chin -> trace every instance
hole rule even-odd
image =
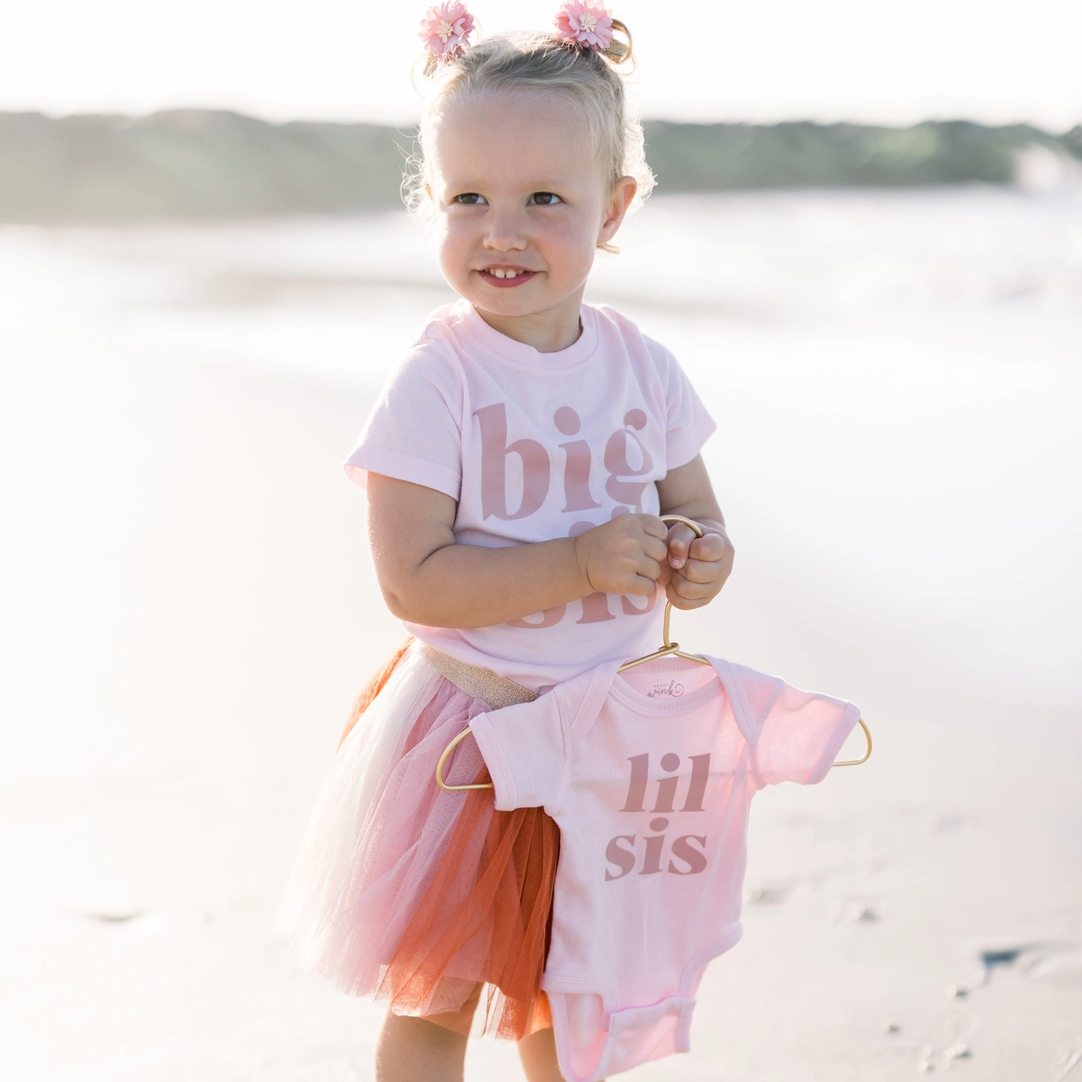
[[[495,314],[509,316],[528,316],[547,309],[553,305],[540,299],[523,295],[515,295],[510,292],[493,290],[494,296],[472,296],[468,297],[475,306],[482,308]]]

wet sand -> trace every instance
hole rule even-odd
[[[4,389],[0,401],[0,440],[10,479],[3,544],[3,746],[0,797],[0,1076],[27,1082],[368,1079],[379,1009],[344,997],[296,969],[269,928],[280,890],[353,693],[401,634],[383,608],[365,551],[363,499],[338,471],[376,388],[228,363],[205,363],[8,310],[0,329]],[[710,968],[700,995],[691,1054],[644,1067],[628,1078],[884,1082],[948,1070],[976,1082],[1082,1079],[1082,810],[1078,780],[1080,698],[975,663],[927,622],[856,603],[810,555],[788,548],[742,492],[730,503],[741,556],[722,605],[676,624],[684,645],[732,657],[860,702],[877,738],[867,766],[836,771],[818,788],[785,787],[759,795],[753,814],[744,941]],[[517,1078],[513,1049],[485,1040],[470,1047],[469,1079]]]

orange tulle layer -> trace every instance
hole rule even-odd
[[[515,1040],[552,1025],[547,1000],[539,988],[548,948],[553,891],[559,852],[559,829],[540,807],[506,812],[494,810],[492,790],[445,794],[460,806],[453,829],[443,831],[443,850],[389,961],[382,967],[375,996],[387,1000],[395,1013],[419,1016],[464,1034],[471,1031],[471,1006],[480,985],[485,985],[483,1032]],[[359,696],[343,739],[380,693],[411,644],[407,641],[396,651]],[[441,712],[429,707],[416,719],[405,742],[403,759],[422,747],[437,713],[446,721],[446,705]],[[468,738],[456,757],[475,780],[489,780],[484,766],[477,769],[476,745]],[[471,700],[465,714],[472,715],[489,708],[478,700]],[[437,700],[466,695],[448,685]]]
[[[425,1001],[452,1001],[468,995],[482,982],[488,986],[484,1031],[515,1040],[552,1024],[547,1002],[540,990],[550,931],[552,894],[559,851],[559,829],[540,807],[501,813],[493,808],[491,791],[464,793],[464,807],[436,874],[419,904],[384,975],[379,994],[389,997],[392,1007],[411,1014]],[[429,1015],[430,1020],[466,1034],[471,1023],[459,1014]],[[476,780],[489,780],[484,770]]]
[[[380,669],[375,672],[358,695],[339,739],[340,748],[364,713],[369,708],[392,675],[415,640],[412,636],[407,636],[405,640],[397,647]]]

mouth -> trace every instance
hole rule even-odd
[[[507,288],[521,285],[536,275],[537,272],[518,267],[508,266],[490,266],[482,269],[478,272],[485,281],[494,286],[501,288]]]

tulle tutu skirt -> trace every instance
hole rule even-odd
[[[434,769],[448,742],[490,705],[458,688],[431,666],[417,643],[401,648],[362,694],[314,810],[279,913],[276,926],[292,935],[294,950],[306,966],[331,978],[342,991],[385,999],[396,1013],[420,1016],[464,1033],[470,1030],[468,1005],[480,985],[487,985],[484,1018],[475,1028],[514,1040],[552,1024],[540,985],[546,955],[559,842],[558,828],[542,809],[496,812],[491,791],[449,792],[437,788]],[[475,742],[468,738],[456,750],[443,775],[450,785],[489,779]]]

